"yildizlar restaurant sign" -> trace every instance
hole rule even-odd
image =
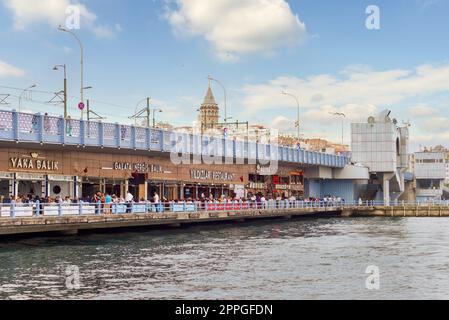
[[[59,170],[59,161],[46,160],[45,158],[38,157],[40,156],[36,153],[31,153],[30,156],[14,157],[10,158],[10,168],[17,170],[23,170],[40,171],[47,172],[49,171],[54,172]]]

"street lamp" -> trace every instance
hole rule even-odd
[[[288,96],[293,97],[295,100],[297,104],[298,112],[297,122],[295,124],[296,129],[297,127],[298,133],[298,143],[299,143],[301,138],[300,129],[300,105],[299,98],[296,96],[292,94],[285,91],[282,91],[282,94]]]
[[[80,46],[80,56],[81,54],[80,67],[81,70],[80,75],[81,82],[80,89],[81,99],[81,103],[84,103],[84,54],[84,50],[83,45],[81,41],[76,34],[60,25],[58,28],[59,31],[66,32],[72,35],[78,42]],[[81,112],[81,119],[83,120],[84,111],[82,109]]]
[[[344,121],[346,117],[347,116],[343,113],[339,112],[333,112],[335,113],[330,112],[330,114],[335,116],[343,118],[342,119],[342,148],[344,144]]]
[[[156,122],[155,118],[156,112],[161,113],[163,112],[163,110],[156,108],[157,109],[152,109],[153,111],[153,129],[156,128]]]
[[[55,65],[53,69],[54,71],[58,71],[60,67],[64,69],[64,119],[66,119],[68,118],[67,101],[67,75],[66,66],[65,64],[63,65]]]
[[[224,113],[225,111],[224,118],[224,122],[226,123],[229,118],[227,116],[227,93],[226,89],[222,83],[218,80],[213,78],[210,76],[208,76],[208,80],[211,81],[213,81],[219,84],[222,88],[224,92]]]
[[[19,97],[19,106],[18,111],[20,114],[21,106],[21,101],[24,93],[25,93],[31,89],[35,88],[38,85],[34,84],[24,89],[21,93]]]

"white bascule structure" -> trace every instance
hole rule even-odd
[[[403,194],[405,189],[404,174],[407,170],[409,166],[409,125],[399,126],[397,120],[390,118],[391,111],[385,110],[375,117],[369,117],[366,123],[354,123],[351,125],[352,137],[352,161],[358,163],[362,164],[368,167],[371,175],[371,183],[378,184],[380,188],[376,195],[378,201],[381,196],[385,204],[389,205],[391,200],[395,201]]]

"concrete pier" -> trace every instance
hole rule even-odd
[[[342,216],[351,217],[419,217],[449,217],[449,206],[431,205],[406,205],[402,206],[392,206],[388,207],[384,206],[378,206],[363,208],[344,208],[342,211]]]
[[[449,217],[449,206],[429,205],[406,205],[402,206],[338,207],[328,207],[260,210],[256,209],[240,211],[204,211],[192,213],[172,213],[128,214],[73,216],[61,216],[53,217],[49,216],[18,218],[0,218],[0,235],[15,235],[39,233],[55,233],[61,235],[76,235],[82,231],[111,230],[123,228],[152,227],[178,228],[184,225],[191,225],[208,223],[235,222],[242,223],[265,219],[280,219],[285,220],[308,216],[313,217],[337,216],[344,217]]]
[[[332,207],[325,208],[307,208],[264,210],[224,211],[216,212],[176,213],[140,214],[104,215],[80,216],[48,217],[16,218],[0,218],[0,235],[13,235],[54,232],[65,235],[74,235],[83,230],[109,230],[121,228],[146,227],[180,227],[183,225],[188,225],[217,222],[244,222],[263,219],[288,219],[298,217],[312,216],[317,217],[329,215],[341,215],[341,209]]]

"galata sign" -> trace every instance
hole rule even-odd
[[[115,162],[113,166],[113,169],[119,171],[132,171],[142,173],[163,173],[163,168],[159,165],[149,164],[144,162],[142,163],[117,162],[116,162]]]

